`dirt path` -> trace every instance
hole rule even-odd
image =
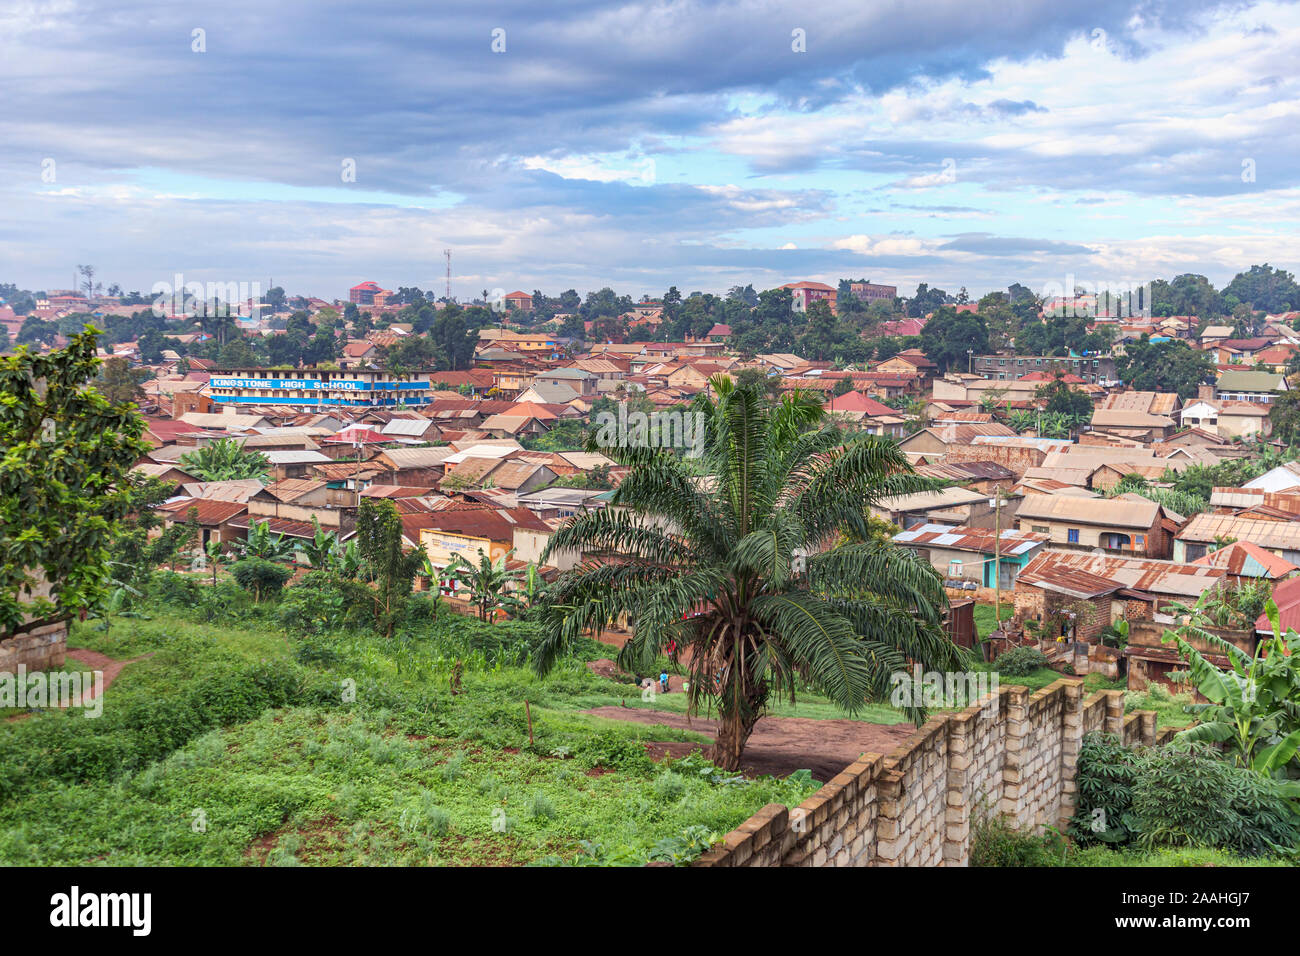
[[[105,692],[126,665],[147,659],[154,655],[151,653],[127,660],[119,660],[111,658],[101,653],[86,649],[71,649],[66,652],[66,656],[79,662],[85,666],[88,671],[103,671],[103,688]],[[93,700],[95,696],[93,686],[91,692],[85,696],[85,700]]]
[[[117,660],[95,651],[84,649],[71,649],[66,652],[66,657],[83,665],[87,671],[101,671],[103,675],[102,690],[105,692],[126,665],[147,659],[154,655],[151,653],[127,660]],[[82,699],[83,703],[91,702],[97,697],[95,684],[92,682],[84,691]],[[22,713],[7,717],[7,722],[22,720],[32,716],[31,713]]]
[[[917,730],[912,724],[882,725],[846,719],[827,720],[789,717],[764,717],[758,722],[746,747],[742,769],[749,776],[768,774],[783,776],[799,769],[809,769],[817,780],[828,781],[865,752],[889,754]],[[604,718],[670,726],[714,736],[716,730],[716,720],[698,717],[689,722],[684,715],[653,710],[605,706],[584,712]],[[684,756],[703,745],[677,742],[657,742],[646,745],[656,760],[669,755],[676,757]]]

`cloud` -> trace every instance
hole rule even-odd
[[[0,11],[0,85],[22,93],[0,102],[0,259],[24,285],[64,285],[72,263],[92,261],[123,284],[147,287],[151,276],[208,270],[234,279],[266,272],[315,294],[340,295],[358,278],[439,286],[439,251],[453,246],[458,282],[468,287],[596,287],[618,281],[644,291],[858,274],[866,263],[879,278],[1001,288],[1018,275],[1075,260],[1111,269],[1113,256],[1134,256],[1133,265],[1230,275],[1255,256],[1287,262],[1300,182],[1299,12],[1293,3],[1128,0],[919,0],[907,3],[638,0],[619,5],[449,2],[430,8],[397,0],[166,3],[33,0]],[[41,181],[41,159],[57,160],[57,182]],[[805,30],[806,52],[792,50],[792,30]],[[979,219],[980,233],[958,232],[957,221]],[[491,48],[495,29],[504,30],[504,53]],[[355,183],[340,176],[346,160],[355,162]]]

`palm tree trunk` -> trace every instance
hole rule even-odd
[[[739,772],[744,749],[758,718],[754,717],[746,719],[739,710],[730,709],[720,714],[718,728],[714,746],[708,754],[709,759],[720,768],[732,772]],[[754,715],[758,713],[762,701],[751,701],[746,710]]]

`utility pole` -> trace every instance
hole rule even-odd
[[[1000,629],[1000,510],[1002,502],[1002,495],[1000,485],[994,487],[994,497],[991,503],[995,509],[995,554],[994,567],[995,589],[995,629]]]
[[[968,374],[973,374],[973,349],[967,349],[968,355]]]

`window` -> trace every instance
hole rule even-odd
[[[949,561],[948,574],[949,578],[960,578],[962,575],[963,562],[959,559],[953,559]]]
[[[1031,526],[1031,531],[1037,533],[1050,533],[1050,528],[1047,526]]]
[[[1068,543],[1079,543],[1079,529],[1070,528],[1072,529],[1067,529],[1067,539]]]

